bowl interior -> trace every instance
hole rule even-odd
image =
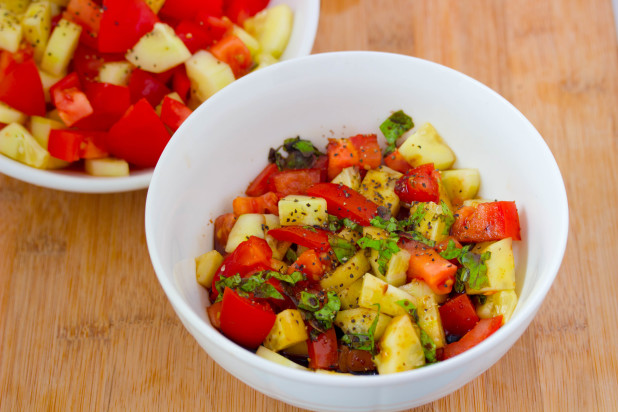
[[[346,137],[361,133],[376,133],[384,139],[377,126],[393,111],[401,109],[412,116],[417,127],[430,121],[458,156],[455,168],[479,168],[482,180],[480,196],[492,199],[515,200],[520,213],[523,241],[515,243],[517,288],[520,301],[512,320],[496,334],[496,341],[514,331],[523,332],[549,289],[561,262],[567,237],[568,211],[563,182],[554,159],[539,133],[515,108],[487,87],[455,71],[433,63],[405,56],[367,52],[345,52],[310,56],[271,67],[235,83],[203,104],[181,127],[165,150],[154,173],[146,204],[146,233],[152,261],[162,286],[176,310],[189,323],[194,332],[219,341],[205,314],[206,295],[195,281],[193,258],[212,248],[213,221],[218,215],[230,211],[233,198],[243,193],[248,183],[266,165],[268,148],[279,146],[285,138],[299,136],[313,141],[318,148],[324,148],[328,137]],[[493,343],[493,336],[469,356],[478,356]],[[253,354],[238,352],[245,361],[261,366]]]
[[[91,193],[101,193],[122,192],[147,188],[152,177],[153,168],[131,171],[130,175],[125,177],[95,177],[78,170],[42,170],[30,167],[0,154],[0,172],[12,177],[37,185],[54,189],[74,192]],[[319,0],[271,0],[268,6],[272,6],[284,3],[289,5],[294,11],[294,24],[289,43],[281,57],[282,61],[310,54],[315,38],[318,24],[320,7]]]

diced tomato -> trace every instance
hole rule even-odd
[[[221,329],[221,315],[222,301],[219,301],[214,303],[207,307],[207,311],[211,325],[217,329]]]
[[[214,248],[221,253],[225,253],[225,248],[228,240],[229,234],[237,219],[237,217],[232,213],[229,213],[218,216],[215,220],[214,225]]]
[[[314,282],[318,282],[324,274],[324,268],[317,253],[312,249],[307,249],[300,255],[292,265],[288,267],[288,274],[297,271],[304,273],[308,279]]]
[[[327,146],[328,162],[328,180],[332,180],[345,168],[358,165],[359,157],[358,151],[349,139],[329,139],[329,142]]]
[[[75,127],[85,130],[95,130],[106,131],[121,118],[131,105],[130,100],[130,92],[128,87],[106,83],[94,82],[86,82],[85,87],[85,93],[93,109],[93,113],[89,116],[75,123]]]
[[[144,98],[155,108],[167,94],[171,93],[170,89],[150,74],[140,69],[134,69],[129,79],[129,88],[131,96],[131,102],[134,103]]]
[[[83,27],[80,36],[80,42],[96,49],[98,45],[98,36],[102,15],[102,10],[100,5],[91,0],[70,0],[66,7],[63,17]]]
[[[455,274],[458,267],[442,257],[432,248],[414,240],[402,240],[399,246],[409,251],[411,255],[407,272],[408,281],[414,278],[419,278],[427,283],[436,294],[447,294],[451,292],[455,279]]]
[[[291,242],[296,244],[302,246],[322,252],[328,252],[331,248],[329,243],[328,232],[324,230],[311,228],[311,229],[298,226],[286,226],[269,230],[268,234],[278,240]]]
[[[320,171],[320,182],[327,182],[328,180],[328,156],[324,155],[321,155],[316,158],[315,162],[312,167],[312,169],[315,169]]]
[[[116,53],[100,53],[96,51],[96,46],[93,48],[80,43],[77,48],[73,56],[72,65],[73,69],[77,74],[81,82],[85,84],[85,81],[95,81],[103,64],[107,62],[122,61],[125,59],[124,54]]]
[[[257,13],[265,8],[268,4],[269,0],[226,0],[224,7],[224,14],[230,18],[233,22],[242,26],[246,19],[253,16]]]
[[[384,157],[385,164],[390,168],[404,174],[408,172],[412,167],[405,159],[396,148],[394,151]]]
[[[225,34],[230,32],[233,26],[231,20],[224,18],[220,18],[210,15],[206,13],[199,12],[195,20],[206,32],[211,39],[211,43],[219,41]]]
[[[321,333],[314,339],[311,338],[307,340],[309,360],[309,368],[314,369],[319,369],[334,370],[338,368],[338,358],[337,339],[335,329],[331,328],[325,332]]]
[[[371,219],[377,215],[378,205],[371,201],[352,189],[342,184],[324,183],[320,183],[315,185],[306,191],[307,195],[324,198],[327,202],[327,209],[329,213],[339,218],[348,218],[364,226],[370,225]]]
[[[57,158],[70,162],[76,161],[80,159],[90,159],[106,157],[108,154],[104,148],[105,133],[73,130],[58,130],[52,129],[49,136],[48,149],[51,155]]]
[[[272,175],[278,172],[278,168],[276,164],[270,162],[260,173],[249,185],[245,192],[249,196],[260,196],[268,192],[269,186],[269,181]]]
[[[40,76],[35,63],[31,58],[21,62],[17,60],[23,57],[13,58],[5,52],[3,52],[4,59],[3,63],[6,67],[3,68],[4,74],[0,80],[0,100],[11,107],[28,115],[44,116],[46,111],[45,96]]]
[[[161,119],[165,125],[169,127],[174,133],[192,112],[193,111],[181,102],[166,96],[163,99],[161,110]]]
[[[146,167],[154,167],[167,143],[170,139],[170,135],[153,108],[146,99],[142,99],[130,107],[121,119],[112,126],[109,132],[106,145],[110,153],[135,165]]]
[[[475,243],[489,241],[496,241],[510,237],[514,240],[521,240],[519,217],[515,203],[511,201],[500,201],[496,202],[479,203],[476,207],[467,206],[458,209],[455,215],[455,221],[451,229],[451,234],[458,240],[463,243]]]
[[[459,341],[448,344],[444,347],[443,356],[444,360],[454,357],[477,345],[491,335],[501,327],[503,319],[502,315],[487,319],[481,319],[474,328],[465,334]]]
[[[276,193],[280,197],[284,197],[288,195],[295,194],[304,195],[309,188],[320,182],[321,178],[321,172],[317,169],[298,169],[296,170],[284,170],[273,173],[270,177],[270,181],[269,188]]]
[[[475,308],[467,294],[461,294],[449,300],[441,306],[439,308],[440,316],[444,330],[448,335],[462,336],[474,327],[479,320]]]
[[[171,17],[178,20],[188,19],[192,19],[201,11],[207,14],[217,17],[223,17],[223,0],[210,0],[206,1],[200,0],[166,0],[160,11],[160,14],[165,17]]]
[[[205,49],[212,44],[214,40],[209,32],[200,24],[191,20],[182,20],[175,28],[176,35],[180,38],[192,54],[201,49]]]
[[[71,126],[80,120],[92,114],[94,111],[85,93],[76,87],[73,87],[65,89],[56,89],[51,95],[52,101],[58,110],[58,114],[62,120],[67,126]]]
[[[76,72],[72,72],[56,83],[50,89],[50,94],[52,102],[58,110],[58,114],[62,120],[67,126],[71,126],[80,120],[92,114],[94,110],[88,98],[81,88],[81,82]]]
[[[80,159],[80,148],[83,138],[81,134],[70,131],[52,129],[50,132],[48,142],[48,150],[51,155],[59,159],[69,162],[73,162]]]
[[[257,271],[270,269],[272,254],[272,250],[265,240],[251,235],[247,241],[240,243],[232,253],[226,256],[214,276],[210,294],[211,301],[215,301],[219,293],[215,287],[216,283],[220,280],[221,276],[229,277],[238,274],[243,277],[253,272]]]
[[[382,162],[381,150],[377,140],[377,136],[375,134],[365,135],[360,134],[349,138],[349,139],[356,148],[359,156],[358,165],[361,169],[369,170],[380,166]]]
[[[428,163],[409,170],[406,174],[397,181],[395,187],[395,192],[402,202],[411,203],[415,201],[422,202],[430,202],[439,203],[439,172],[435,171],[433,164]]]
[[[261,344],[269,333],[276,320],[276,316],[271,307],[267,304],[254,301],[240,296],[232,289],[226,288],[224,292],[221,309],[220,322],[221,331],[229,338],[235,342],[248,348],[256,348]]]
[[[175,68],[175,71],[172,77],[172,87],[175,92],[183,99],[183,101],[187,102],[189,92],[191,87],[190,80],[186,73],[185,65],[180,65]]]
[[[143,0],[103,0],[103,8],[104,12],[101,19],[98,40],[98,51],[106,53],[123,53],[135,45],[142,36],[151,31],[158,20],[155,14]]]
[[[274,192],[268,192],[263,195],[255,197],[236,197],[233,202],[233,207],[234,215],[238,216],[249,213],[265,214],[273,214],[278,215],[278,204],[279,198]]]
[[[249,72],[253,65],[253,61],[249,50],[245,43],[236,36],[231,34],[226,35],[210,48],[210,52],[218,59],[228,64],[232,70],[236,79],[240,78]]]

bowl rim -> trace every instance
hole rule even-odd
[[[99,194],[108,193],[117,193],[147,189],[153,176],[154,167],[132,170],[128,176],[112,177],[92,176],[81,170],[61,169],[40,169],[26,165],[0,153],[0,173],[37,186],[67,192]],[[320,0],[288,0],[299,4],[306,12],[302,24],[294,27],[304,27],[303,32],[296,32],[293,28],[292,36],[298,36],[294,54],[290,57],[284,52],[281,62],[309,55],[315,42],[319,22]],[[270,2],[277,4],[289,2],[285,0],[275,0]],[[237,79],[233,83],[243,79]]]
[[[173,281],[173,274],[167,276],[160,259],[155,252],[156,245],[152,194],[156,191],[162,168],[181,140],[177,139],[166,147],[154,172],[152,182],[147,194],[145,214],[146,240],[154,269],[158,279],[171,304],[181,317],[213,344],[218,345],[220,349],[262,372],[270,373],[281,378],[289,379],[310,384],[329,385],[337,385],[341,387],[365,387],[396,384],[411,381],[417,381],[440,375],[455,370],[473,360],[481,357],[491,347],[498,348],[512,336],[516,336],[514,343],[526,329],[540,307],[553,283],[561,266],[567,243],[569,222],[569,207],[563,178],[557,163],[546,142],[526,117],[512,104],[498,93],[477,80],[454,69],[428,60],[396,53],[369,51],[339,51],[315,54],[283,62],[264,69],[249,79],[243,78],[228,87],[225,92],[217,94],[200,106],[199,111],[205,111],[238,88],[243,88],[247,81],[259,82],[261,77],[276,76],[277,71],[286,70],[291,67],[304,65],[307,60],[316,61],[343,58],[392,59],[393,64],[401,62],[408,64],[425,65],[469,83],[492,95],[511,112],[520,119],[522,123],[538,141],[540,149],[544,150],[554,176],[561,184],[557,191],[559,205],[564,206],[553,210],[557,213],[561,231],[556,236],[553,261],[544,271],[549,274],[538,281],[528,299],[529,303],[525,307],[519,308],[517,313],[497,331],[478,345],[451,359],[414,370],[385,375],[352,375],[322,374],[290,368],[260,357],[230,340],[199,317],[183,298]],[[188,122],[180,127],[187,127]]]

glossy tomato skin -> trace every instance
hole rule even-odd
[[[338,347],[336,333],[334,327],[325,332],[321,333],[315,338],[310,337],[307,341],[309,359],[309,367],[315,370],[319,369],[334,370],[338,369]]]
[[[131,98],[131,102],[135,103],[144,98],[155,108],[167,94],[171,93],[171,91],[167,86],[151,74],[141,69],[134,69],[131,74],[128,87],[129,87]]]
[[[143,0],[103,0],[103,6],[104,12],[99,25],[98,46],[99,51],[105,53],[124,53],[136,44],[141,37],[153,29],[154,24],[158,22],[158,18]]]
[[[106,145],[110,153],[129,162],[138,166],[149,167],[155,166],[170,137],[169,133],[152,107],[146,99],[142,99],[128,109],[122,118],[112,126],[109,132]]]
[[[360,135],[353,136],[349,138],[350,142],[354,145],[357,150],[358,156],[358,166],[362,169],[368,170],[376,168],[380,166],[382,162],[382,156],[380,147],[377,140],[377,135],[373,134],[366,135],[358,134]]]
[[[242,25],[246,19],[253,16],[257,13],[265,8],[268,4],[269,0],[226,0],[224,6],[224,14],[230,18],[233,22],[242,26]]]
[[[94,110],[92,114],[78,121],[73,125],[79,129],[88,130],[106,131],[121,118],[130,106],[130,92],[128,87],[106,83],[94,82],[86,82],[85,87],[85,93]]]
[[[245,347],[253,349],[258,347],[264,340],[272,328],[276,319],[276,316],[271,307],[266,303],[262,303],[240,296],[232,289],[226,287],[223,297],[220,316],[220,323],[221,331],[229,338],[235,342]]]
[[[326,183],[319,183],[310,188],[305,192],[310,196],[321,197],[326,200],[328,213],[340,218],[348,218],[359,224],[369,227],[371,219],[378,215],[378,205],[369,200],[359,193],[342,184]]]
[[[188,19],[193,19],[200,11],[216,17],[222,17],[223,13],[223,0],[211,0],[207,1],[199,0],[167,0],[163,5],[160,11],[160,14],[165,17],[170,17],[177,20]]]
[[[327,231],[313,228],[309,229],[299,226],[287,226],[269,230],[268,234],[274,238],[281,241],[287,241],[321,252],[327,252],[331,250]]]
[[[434,168],[433,164],[425,164],[411,169],[402,177],[396,182],[395,191],[400,200],[407,203],[411,203],[416,201],[421,202],[430,202],[439,203],[439,173]]]
[[[307,277],[307,279],[313,282],[318,282],[324,274],[324,266],[320,260],[320,258],[314,249],[307,249],[299,256],[293,264],[288,267],[288,274],[297,271],[304,273]]]
[[[168,128],[174,133],[192,112],[192,110],[185,105],[183,103],[169,97],[168,95],[163,98],[161,109],[161,119]]]
[[[443,360],[446,360],[464,352],[469,349],[477,345],[491,335],[501,327],[503,319],[502,314],[496,317],[488,319],[482,319],[467,333],[458,341],[449,344],[444,347],[443,356]]]
[[[0,80],[0,100],[13,108],[18,110],[28,115],[44,116],[46,112],[45,97],[43,88],[39,73],[33,59],[29,58],[21,62],[7,54],[9,52],[3,52],[3,56],[6,56],[3,69],[4,76]]]
[[[451,233],[460,243],[476,243],[488,241],[497,241],[505,238],[510,237],[514,240],[521,240],[520,227],[519,218],[515,202],[503,201],[494,202],[480,203],[477,207],[466,206],[458,209],[455,215],[455,221],[451,229]]]
[[[278,170],[277,165],[273,163],[269,163],[248,186],[245,192],[248,196],[254,197],[262,195],[269,191],[270,183],[270,179]]]
[[[444,330],[448,335],[463,336],[475,326],[479,320],[475,308],[467,294],[461,294],[449,300],[441,306],[439,308],[440,316]]]

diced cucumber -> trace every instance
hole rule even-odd
[[[126,59],[137,67],[149,72],[160,73],[168,70],[188,60],[191,56],[190,52],[182,41],[175,33],[173,28],[164,23],[156,23],[152,31],[144,35],[140,39],[126,55]]]
[[[43,56],[41,61],[40,68],[50,74],[58,76],[65,74],[68,66],[73,57],[75,50],[77,47],[82,28],[81,26],[63,18],[58,23],[51,35],[48,42]]]
[[[201,49],[185,62],[187,74],[191,82],[191,90],[192,96],[200,102],[203,102],[215,93],[235,80],[234,74],[228,64],[217,59],[209,52]]]
[[[448,169],[452,166],[456,159],[455,155],[433,126],[429,123],[426,123],[416,131],[408,135],[405,141],[398,149],[401,154],[409,164],[415,167],[428,163],[433,163],[435,168],[442,170]]]
[[[6,9],[0,9],[0,48],[10,52],[15,53],[19,48],[20,43],[22,39],[23,33],[22,27],[18,18],[14,13]]]
[[[37,141],[23,126],[17,123],[11,123],[3,128],[0,132],[0,153],[1,153],[13,159],[33,167],[40,168],[46,168],[48,164],[50,157],[49,153]]]
[[[44,54],[49,38],[51,30],[51,7],[50,2],[42,1],[30,4],[22,20],[23,35],[25,39],[34,49],[34,58],[36,62],[40,62]]]
[[[125,160],[113,158],[103,158],[99,159],[85,159],[85,171],[89,174],[95,176],[110,177],[129,176],[129,165]]]
[[[301,225],[314,226],[321,226],[328,222],[327,203],[325,199],[317,197],[313,197],[301,195],[289,195],[279,200],[278,204],[279,218],[281,226],[296,226]]]

